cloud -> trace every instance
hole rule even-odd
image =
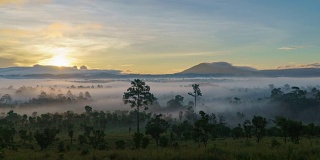
[[[123,67],[130,67],[135,65],[132,64],[123,64],[119,66]]]
[[[284,51],[292,50],[301,49],[311,47],[307,45],[303,45],[299,46],[285,46],[277,49],[282,50],[286,50]]]
[[[203,52],[197,52],[181,53],[164,54],[150,55],[148,56],[152,56],[154,58],[169,58],[167,57],[174,58],[184,58],[197,57],[201,56],[206,57],[218,56],[232,54],[232,51],[231,50],[228,50],[224,51],[219,51]]]
[[[32,2],[46,2],[50,0],[0,0],[0,6],[3,5],[8,5],[10,4],[19,5]]]
[[[29,37],[35,34],[35,32],[27,30],[19,29],[15,29],[3,28],[5,29],[0,29],[0,33],[1,37],[20,37],[18,38],[25,37]]]
[[[320,68],[320,62],[317,62],[315,63],[308,64],[294,65],[295,64],[282,66],[277,67],[277,69],[287,69],[302,68]]]
[[[12,58],[0,57],[0,67],[2,67],[15,66],[16,64],[15,65],[16,60]]]
[[[14,4],[20,4],[25,3],[26,0],[0,0],[0,5]]]
[[[56,22],[51,24],[48,27],[43,30],[44,34],[49,38],[60,38],[70,34],[75,34],[75,33],[79,35],[85,33],[83,32],[87,32],[95,30],[101,30],[103,27],[104,26],[98,23],[93,23],[76,25],[72,25],[67,23]]]

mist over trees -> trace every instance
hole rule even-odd
[[[124,150],[128,148],[143,149],[158,147],[172,149],[184,148],[183,144],[193,145],[199,148],[207,148],[219,141],[225,141],[224,146],[228,145],[225,139],[242,140],[251,145],[252,141],[259,145],[265,145],[266,141],[270,141],[270,137],[282,138],[281,142],[274,138],[270,143],[272,148],[288,144],[299,145],[305,138],[311,143],[316,143],[316,139],[320,134],[320,126],[316,121],[311,123],[306,122],[302,119],[291,118],[292,114],[297,114],[306,110],[315,108],[319,106],[319,90],[315,88],[304,90],[298,87],[290,87],[286,85],[280,88],[270,85],[268,89],[270,96],[264,100],[256,99],[256,102],[249,102],[241,96],[224,100],[234,107],[264,101],[266,105],[270,105],[272,109],[289,109],[287,115],[275,115],[267,117],[259,114],[248,114],[244,112],[235,112],[227,114],[207,109],[204,104],[195,111],[196,104],[200,95],[203,103],[206,97],[211,95],[203,94],[200,90],[201,84],[187,86],[192,90],[192,100],[187,103],[184,102],[185,98],[180,94],[171,97],[167,102],[165,107],[161,106],[148,85],[140,79],[135,79],[122,95],[123,104],[129,104],[132,109],[108,111],[95,109],[95,107],[87,105],[82,108],[82,112],[78,113],[69,110],[62,112],[39,114],[35,111],[31,115],[15,113],[14,109],[0,115],[0,151],[10,152],[20,150],[41,151],[55,150],[62,155],[67,152],[76,152],[80,155],[88,155],[92,151]],[[57,100],[69,101],[92,101],[91,93],[80,91],[78,95],[73,94],[71,90],[67,90],[66,94],[60,95],[49,94],[43,91],[36,97],[28,102],[48,104]],[[122,128],[117,134],[130,135],[124,139],[118,136],[114,140],[107,138],[113,134],[113,128]],[[12,100],[11,96],[5,94],[1,99],[2,104],[10,104]],[[244,89],[239,92],[249,92]],[[26,91],[18,91],[19,94]],[[136,124],[136,130],[132,128]],[[154,138],[154,142],[149,140]]]

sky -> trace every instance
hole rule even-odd
[[[121,70],[126,73],[163,74],[179,72],[203,62],[215,62],[224,61],[239,66],[248,66],[260,69],[265,69],[320,66],[320,20],[320,0],[314,0],[268,0],[262,1],[248,0],[99,0],[0,0],[0,67],[44,65],[69,66],[78,66],[85,65],[90,69],[114,69]]]

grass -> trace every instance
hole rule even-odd
[[[196,160],[200,159],[207,160],[284,160],[320,160],[320,145],[318,144],[319,138],[315,138],[311,140],[312,144],[306,137],[302,139],[299,144],[295,144],[289,141],[285,145],[281,138],[273,137],[267,137],[262,140],[260,144],[256,143],[254,138],[247,140],[245,138],[235,139],[230,138],[222,139],[210,140],[207,147],[203,147],[203,145],[199,148],[197,144],[191,140],[187,141],[178,141],[179,145],[179,148],[168,147],[164,148],[155,146],[155,141],[151,138],[151,143],[147,149],[135,149],[132,140],[133,131],[129,134],[127,127],[114,127],[106,130],[106,139],[108,143],[109,149],[101,151],[92,149],[91,147],[84,145],[82,146],[78,145],[77,137],[79,134],[75,133],[74,137],[74,141],[72,145],[70,145],[70,139],[66,133],[59,133],[59,139],[64,141],[65,144],[70,146],[70,151],[59,153],[57,148],[58,142],[41,152],[37,144],[33,142],[34,149],[32,150],[26,145],[21,144],[17,151],[11,150],[4,150],[5,155],[5,159],[10,160],[64,160],[111,160],[115,159],[124,160],[130,159],[143,160],[160,160],[164,159],[169,160],[175,160],[192,159]],[[122,150],[115,150],[115,141],[123,139],[126,143],[126,149]],[[272,147],[272,140],[275,139],[282,144],[279,146]],[[82,154],[80,153],[87,149],[89,154]],[[18,137],[15,141],[19,141]]]

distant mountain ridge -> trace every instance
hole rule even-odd
[[[79,69],[76,67],[67,67],[49,66],[35,65],[31,67],[16,67],[0,68],[0,75],[4,76],[13,75],[18,75],[22,76],[29,75],[51,74],[53,75],[66,74],[95,74],[104,73],[115,74],[119,74],[122,72],[118,70],[97,70],[95,69],[91,70],[83,69]]]
[[[212,63],[201,63],[188,69],[181,72],[178,74],[207,74],[224,74],[229,75],[227,74],[234,75],[251,75],[256,73],[258,71],[254,68],[250,67],[236,66],[234,66],[229,63],[225,62],[214,62]]]
[[[251,67],[241,66],[233,66],[232,64],[225,62],[214,62],[210,63],[201,63],[183,71],[176,74],[188,75],[192,74],[193,75],[203,75],[208,76],[212,75],[217,76],[252,76],[273,77],[320,77],[320,68],[295,68],[281,69],[259,70],[256,69]]]
[[[119,70],[106,70],[90,69],[86,69],[86,67],[80,67],[83,69],[79,69],[76,67],[68,67],[46,66],[37,65],[30,67],[16,67],[0,68],[0,78],[17,79],[41,79],[45,78],[54,79],[70,79],[75,78],[88,79],[111,78],[120,78],[124,79],[141,78],[183,78],[206,77],[251,77],[316,77],[320,77],[320,68],[300,68],[278,69],[262,70],[258,70],[254,68],[245,66],[235,66],[229,63],[225,62],[214,62],[212,63],[201,63],[185,70],[179,73],[171,74],[160,74],[156,75],[144,74],[124,74]]]

